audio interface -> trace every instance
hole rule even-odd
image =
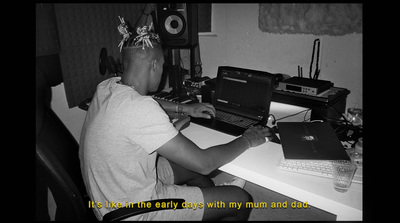
[[[280,82],[278,86],[279,90],[287,91],[297,93],[315,96],[333,87],[333,83],[329,81],[312,79],[299,77],[292,77],[290,78]]]

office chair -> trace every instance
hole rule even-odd
[[[51,87],[59,84],[62,79],[57,75],[40,68],[37,60],[36,73],[36,176],[36,220],[50,220],[47,201],[47,187],[51,190],[57,206],[55,216],[55,220],[97,220],[93,211],[88,206],[90,199],[87,194],[81,173],[79,155],[78,157],[79,146],[75,139],[52,109],[50,105],[51,99]],[[105,215],[103,220],[119,220],[136,215],[158,210],[154,204],[166,200],[155,200],[151,201],[153,208],[136,208],[127,207],[114,210]],[[180,201],[179,204],[183,203],[183,199],[176,199],[175,202]],[[178,208],[183,208],[181,204]]]

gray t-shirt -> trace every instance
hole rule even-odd
[[[166,113],[151,96],[142,96],[131,87],[116,83],[121,77],[114,77],[101,82],[98,86],[87,113],[82,130],[79,155],[83,177],[85,184],[93,205],[97,218],[102,220],[102,216],[112,210],[105,205],[120,202],[123,208],[127,202],[136,203],[142,201],[157,199],[162,190],[162,185],[157,178],[156,171],[156,161],[157,153],[154,151],[178,134]]]

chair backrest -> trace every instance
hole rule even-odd
[[[96,220],[93,211],[89,209],[88,203],[89,201],[83,181],[80,169],[79,153],[79,146],[75,139],[51,108],[49,102],[48,98],[51,93],[51,86],[47,86],[44,76],[40,69],[36,69],[36,170],[36,203],[47,199],[47,190],[42,187],[50,188],[57,206],[55,220]],[[47,204],[37,207],[36,214],[36,220],[48,220],[46,215],[40,214],[48,210],[37,210],[41,208],[47,209]]]

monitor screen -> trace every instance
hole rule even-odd
[[[269,111],[270,103],[274,86],[275,75],[266,72],[249,70],[240,68],[224,67],[219,67],[216,94],[216,105],[224,106],[247,113],[257,114],[257,116],[262,116],[269,115]]]

